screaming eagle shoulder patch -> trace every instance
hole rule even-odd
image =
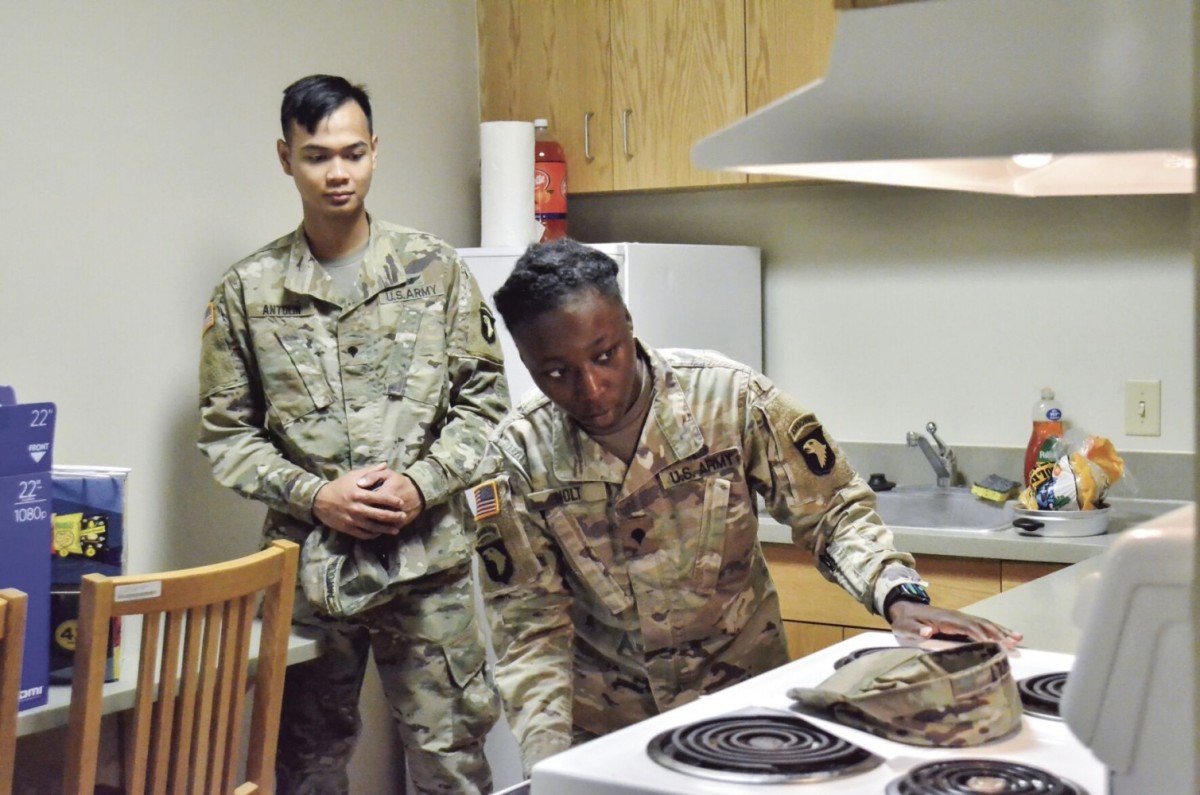
[[[516,569],[512,556],[503,540],[493,528],[485,528],[480,534],[481,538],[477,546],[477,553],[482,564],[488,581],[497,585],[507,585],[511,583]]]
[[[814,475],[823,476],[832,471],[836,462],[833,449],[824,436],[822,427],[813,414],[808,414],[796,418],[788,427],[788,436],[808,468]]]
[[[489,344],[494,344],[496,341],[496,330],[494,317],[486,305],[481,304],[480,311],[480,330],[482,338]]]

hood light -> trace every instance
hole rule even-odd
[[[1018,154],[1013,156],[1012,160],[1014,164],[1022,168],[1029,169],[1036,169],[1044,167],[1048,165],[1052,162],[1054,156],[1051,154]]]

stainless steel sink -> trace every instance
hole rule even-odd
[[[1011,526],[1013,514],[1009,504],[1001,505],[978,498],[965,488],[943,487],[901,487],[897,489],[876,493],[877,509],[884,522],[890,527],[910,529],[978,531],[1001,530]]]

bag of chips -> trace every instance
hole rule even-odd
[[[1092,510],[1103,506],[1105,496],[1109,488],[1122,478],[1125,470],[1124,462],[1109,439],[1097,436],[1088,436],[1076,450],[1069,448],[1054,462],[1040,464],[1031,471],[1029,486],[1018,496],[1021,506],[1030,510]]]

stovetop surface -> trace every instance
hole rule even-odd
[[[664,730],[699,720],[754,707],[788,710],[792,703],[786,692],[793,686],[815,686],[834,672],[834,663],[857,649],[898,645],[891,633],[864,633],[758,677],[547,759],[533,768],[531,795],[822,795],[883,792],[888,784],[918,765],[935,760],[978,758],[1007,760],[1038,767],[1070,781],[1091,795],[1106,795],[1106,775],[1103,765],[1074,737],[1064,722],[1025,713],[1020,733],[999,743],[963,749],[932,749],[898,743],[807,715],[802,717],[884,758],[883,764],[871,770],[831,780],[793,783],[747,783],[708,780],[665,768],[650,757],[646,746]],[[1071,655],[1020,649],[1009,654],[1015,680],[1039,674],[1069,671],[1075,659]]]

